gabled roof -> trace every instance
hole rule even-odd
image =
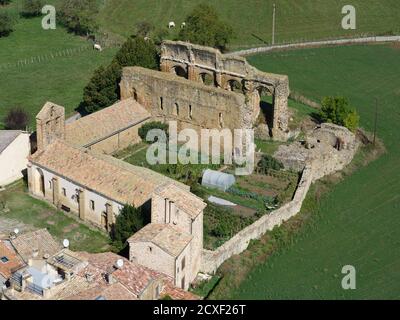
[[[50,256],[54,255],[62,249],[62,245],[57,242],[54,239],[46,229],[41,229],[39,230],[18,235],[17,238],[11,240],[11,242],[14,247],[19,254],[26,262],[30,259],[35,258],[42,259],[46,254]],[[37,256],[33,253],[37,251]]]
[[[111,106],[83,117],[73,122],[66,124],[66,141],[77,146],[89,146],[92,144],[107,138],[115,134],[120,131],[140,123],[150,118],[149,112],[136,101],[132,98],[123,100]]]
[[[170,225],[166,224],[160,224],[150,223],[136,233],[127,240],[129,243],[142,242],[150,242],[156,245],[169,254],[174,257],[178,257],[194,237],[189,234],[184,232]]]
[[[64,107],[61,106],[51,102],[46,102],[44,106],[42,107],[41,111],[37,114],[36,119],[39,120],[46,120],[50,118],[53,118],[57,116],[62,116],[65,114],[65,110]]]
[[[19,136],[22,132],[23,131],[17,130],[0,130],[0,154]]]
[[[180,188],[170,184],[166,184],[161,186],[155,190],[155,194],[158,195],[175,203],[175,206],[189,215],[193,220],[203,211],[206,206],[206,204],[203,200],[192,193],[186,192]]]
[[[161,185],[166,183],[170,183],[178,185],[187,190],[187,186],[146,168],[134,166],[110,156],[100,154],[90,150],[70,145],[64,141],[57,139],[45,149],[37,152],[29,158],[31,162],[55,173],[121,204],[131,204],[138,207],[148,201],[156,188]]]

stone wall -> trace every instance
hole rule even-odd
[[[217,249],[213,251],[203,249],[203,258],[201,270],[203,273],[214,274],[221,264],[229,258],[246,250],[251,240],[260,238],[263,235],[268,231],[281,224],[297,214],[301,210],[302,204],[312,183],[314,171],[312,167],[307,165],[303,171],[302,176],[292,201],[267,215],[265,215],[251,225],[241,231]]]

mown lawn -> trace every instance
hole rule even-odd
[[[322,198],[317,209],[310,208],[313,217],[293,240],[266,260],[261,260],[236,290],[225,291],[225,298],[258,299],[400,299],[400,239],[398,235],[400,224],[400,150],[398,124],[400,120],[400,50],[390,45],[375,45],[373,46],[352,46],[333,48],[310,49],[275,53],[253,57],[249,60],[256,66],[264,70],[289,74],[292,89],[317,100],[326,95],[339,94],[349,97],[361,115],[361,125],[372,132],[373,128],[374,112],[374,96],[379,98],[379,111],[378,134],[383,139],[388,152],[377,160],[362,168],[332,188],[331,192]],[[343,265],[353,265],[357,272],[357,290],[344,291],[341,287]],[[225,286],[222,280],[219,286]]]
[[[222,18],[233,26],[236,34],[232,48],[264,45],[271,42],[272,24],[272,4],[275,3],[277,7],[276,22],[276,42],[297,41],[303,39],[310,40],[331,37],[351,36],[369,33],[384,33],[390,31],[399,31],[398,18],[400,14],[400,2],[396,0],[379,1],[375,0],[354,0],[350,3],[357,9],[357,30],[343,30],[341,25],[342,15],[342,6],[350,4],[345,0],[332,1],[312,0],[196,0],[190,1],[182,0],[108,0],[102,9],[98,19],[99,23],[103,29],[122,35],[127,36],[133,31],[136,23],[146,20],[158,27],[166,27],[169,21],[174,21],[178,28],[170,33],[172,39],[179,31],[179,27],[194,6],[200,3],[207,3],[214,6]]]
[[[107,49],[102,52],[93,51],[92,46],[84,39],[68,33],[60,26],[55,30],[42,30],[40,17],[33,19],[19,19],[15,27],[15,31],[5,38],[0,38],[0,129],[4,117],[8,110],[17,106],[24,108],[30,114],[32,126],[36,115],[46,101],[51,101],[65,107],[67,116],[72,114],[81,101],[84,87],[92,75],[94,70],[101,65],[108,64],[117,49]]]
[[[28,230],[45,228],[57,239],[61,242],[64,238],[70,240],[70,248],[75,251],[104,252],[110,250],[109,237],[103,233],[80,223],[76,220],[55,209],[43,201],[35,199],[28,195],[25,187],[22,182],[18,182],[5,191],[0,192],[0,200],[5,202],[10,211],[6,213],[0,212],[0,224],[3,219],[16,221],[21,225],[26,226]]]

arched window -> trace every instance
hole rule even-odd
[[[173,115],[174,114],[175,116],[179,116],[179,106],[176,102],[174,105]]]
[[[161,111],[165,110],[164,109],[163,102],[163,97],[160,97],[160,102],[159,106]]]
[[[222,113],[219,113],[219,125],[221,129],[224,125],[223,122],[223,118]]]
[[[175,66],[173,69],[174,73],[178,76],[180,77],[187,78],[187,73],[185,69],[183,67],[179,66]]]
[[[193,118],[192,109],[192,105],[189,105],[189,109],[188,114],[189,119],[192,119]]]

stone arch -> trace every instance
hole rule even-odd
[[[34,178],[35,190],[36,194],[44,197],[45,195],[45,188],[44,175],[43,171],[39,168],[36,168],[35,172],[34,173]]]
[[[267,128],[268,132],[264,132],[263,136],[267,135],[272,136],[272,129],[274,125],[274,107],[273,88],[266,85],[254,83],[253,85],[253,89],[248,95],[250,98],[251,103],[253,107],[253,123],[257,126],[261,128]],[[271,97],[273,98],[266,98]]]
[[[187,80],[188,76],[188,73],[186,69],[188,68],[181,66],[183,65],[176,65],[171,68],[171,72],[180,77],[186,78]]]
[[[206,85],[214,86],[215,84],[214,74],[209,72],[201,72],[198,77],[200,81],[201,82]]]
[[[243,86],[242,81],[238,81],[237,79],[231,79],[227,81],[227,85],[226,86],[227,90],[239,93],[243,93]]]

